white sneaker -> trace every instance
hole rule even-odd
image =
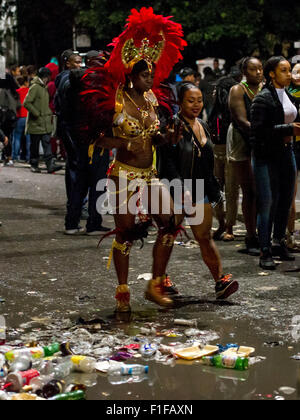
[[[86,231],[84,228],[78,227],[80,228],[69,230],[65,230],[64,234],[66,235],[73,236],[78,236],[83,235],[87,232]]]

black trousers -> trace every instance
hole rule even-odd
[[[42,145],[44,153],[44,159],[46,163],[46,164],[51,161],[52,157],[51,140],[51,134],[40,134],[42,135],[31,134],[31,140],[30,153],[31,157],[30,162],[32,166],[36,167],[38,166],[39,158],[39,152],[40,142],[42,142]]]
[[[67,230],[76,229],[78,228],[80,221],[83,204],[88,193],[89,195],[89,205],[88,209],[89,217],[87,223],[87,232],[97,231],[102,226],[102,215],[97,212],[97,202],[99,198],[105,192],[101,191],[97,191],[97,185],[100,180],[106,179],[109,165],[109,151],[99,148],[95,148],[92,160],[88,155],[89,146],[79,141],[77,134],[65,128],[62,138],[67,154],[66,175],[67,211],[65,222],[65,226]]]

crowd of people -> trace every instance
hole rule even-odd
[[[8,108],[10,117],[2,115],[0,140],[4,145],[4,165],[13,165],[13,160],[19,160],[21,149],[33,172],[39,173],[39,150],[41,142],[48,174],[63,169],[55,160],[58,146],[62,157],[66,157],[66,184],[67,206],[64,232],[68,235],[87,235],[115,234],[110,259],[114,260],[119,285],[116,292],[117,312],[130,312],[130,291],[128,286],[129,256],[133,241],[147,237],[147,228],[154,222],[159,234],[153,252],[153,277],[146,290],[146,298],[162,306],[171,307],[178,291],[166,273],[176,236],[183,229],[181,224],[186,215],[183,210],[179,216],[175,211],[172,199],[169,213],[150,214],[151,199],[157,191],[158,209],[165,196],[173,196],[160,180],[192,179],[192,185],[199,179],[204,179],[204,198],[198,202],[193,189],[183,192],[184,198],[188,197],[193,207],[204,206],[203,220],[191,226],[203,258],[216,284],[216,299],[226,299],[239,289],[238,282],[223,272],[221,258],[214,241],[220,240],[230,242],[235,240],[233,228],[237,220],[240,188],[242,192],[242,209],[247,233],[245,243],[249,255],[259,257],[259,264],[265,270],[276,270],[275,257],[294,262],[295,233],[297,171],[300,164],[300,63],[294,66],[284,57],[273,57],[263,63],[257,57],[247,57],[241,60],[226,74],[219,67],[219,61],[215,59],[213,68],[204,68],[204,78],[191,68],[183,67],[176,80],[169,74],[181,57],[180,52],[185,46],[180,25],[164,18],[157,33],[151,33],[149,11],[142,9],[140,13],[141,22],[147,15],[147,25],[142,26],[143,41],[135,46],[132,28],[135,24],[132,17],[123,35],[115,39],[112,54],[92,50],[87,54],[84,67],[80,53],[66,50],[61,57],[61,73],[55,61],[36,71],[13,66],[0,90],[0,106]],[[115,231],[111,232],[102,225],[102,216],[97,209],[97,201],[105,191],[98,191],[97,184],[108,175],[117,187],[115,194],[117,203],[114,209]],[[124,178],[126,191],[131,181],[143,181],[150,188],[148,215],[129,213],[130,192],[127,201],[121,202],[121,188]],[[88,225],[84,230],[80,225],[82,209],[88,196]],[[212,237],[213,214],[220,225]],[[144,189],[138,184],[134,191],[139,191],[139,202],[143,200]],[[161,17],[152,17],[157,31]],[[114,160],[109,169],[112,149],[114,154]],[[172,30],[172,42],[167,39]]]

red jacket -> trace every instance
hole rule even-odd
[[[17,117],[20,118],[26,118],[28,114],[28,112],[26,108],[24,107],[23,106],[24,101],[26,96],[27,96],[29,90],[30,89],[26,87],[22,87],[18,89],[17,90],[17,91],[20,97],[20,102],[21,100],[22,107],[18,109],[17,113]]]

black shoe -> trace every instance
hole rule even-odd
[[[48,174],[52,174],[59,171],[63,169],[63,166],[59,165],[56,165],[55,160],[53,157],[51,160],[47,159],[46,162],[47,170]]]
[[[256,256],[254,257],[260,256],[261,252],[260,253],[260,248],[258,239],[255,235],[255,237],[251,238],[246,237],[245,242],[247,250],[247,253],[251,256]]]
[[[38,167],[32,166],[31,167],[31,172],[34,173],[41,173],[41,171]]]
[[[285,240],[282,240],[279,244],[272,247],[272,253],[273,257],[279,257],[281,261],[295,261],[295,256],[290,253],[286,245],[286,244]]]
[[[88,231],[85,233],[89,236],[98,236],[104,233],[110,232],[111,230],[112,229],[102,226],[101,226],[96,230],[92,231]]]
[[[260,267],[264,270],[276,270],[276,265],[273,259],[271,250],[268,248],[263,249],[261,254],[260,261]]]
[[[49,173],[47,174],[52,174],[59,171],[63,169],[63,166],[54,164],[50,166],[47,171]]]
[[[222,300],[226,299],[238,291],[239,287],[239,283],[231,278],[233,277],[231,276],[233,275],[229,274],[224,276],[217,282],[216,287],[216,296],[217,300]]]
[[[226,227],[224,226],[225,227],[220,227],[214,232],[213,236],[213,240],[216,241],[221,241],[223,239],[224,235],[224,234],[226,231]]]

